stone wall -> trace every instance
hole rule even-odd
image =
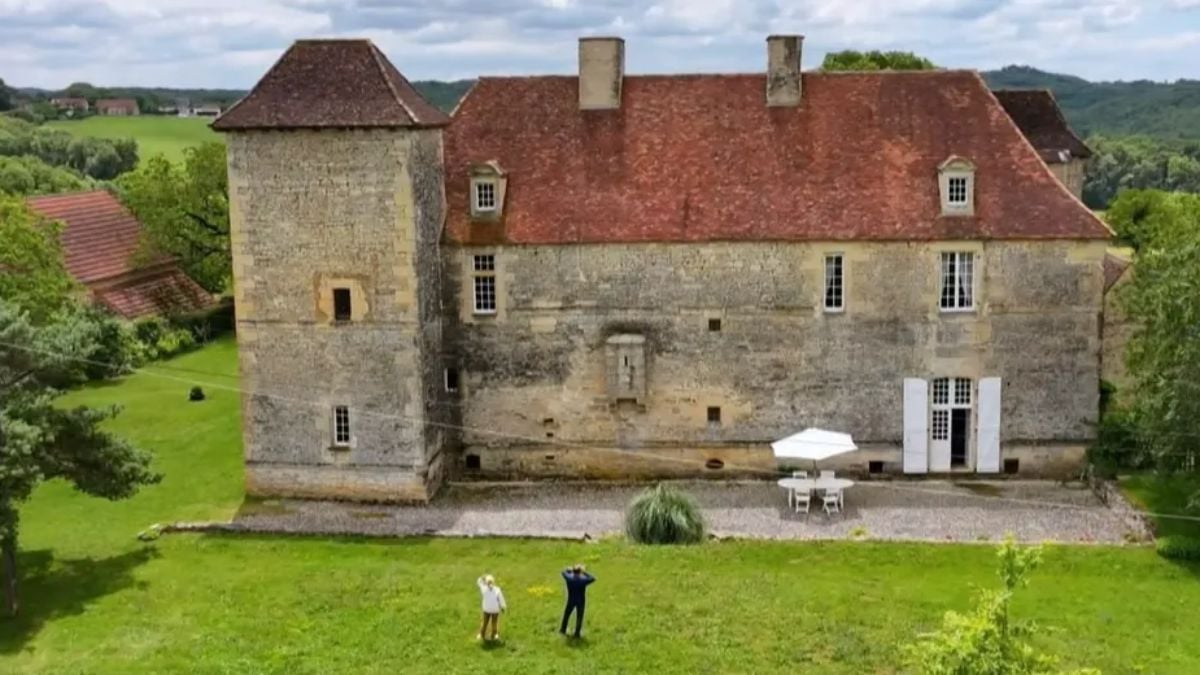
[[[1081,159],[1072,159],[1065,163],[1056,163],[1048,165],[1054,175],[1078,198],[1082,199],[1082,192],[1085,175],[1086,161]]]
[[[675,474],[669,464],[703,475],[707,459],[720,459],[724,465],[773,466],[766,443],[809,426],[848,430],[890,468],[899,469],[902,428],[902,380],[906,377],[1002,377],[1002,458],[1022,458],[1022,472],[1075,466],[1097,416],[1103,243],[1062,242],[812,243],[741,243],[527,246],[445,249],[446,346],[462,368],[463,454],[479,457],[481,475],[575,475],[605,477]],[[645,336],[645,400],[612,400],[606,353],[608,338],[625,334]],[[936,308],[940,251],[976,252],[976,312],[946,315]],[[492,317],[471,314],[470,255],[496,253],[498,312]],[[828,315],[821,308],[823,256],[834,251],[846,256],[846,310]],[[720,422],[709,422],[712,407],[719,407]],[[709,330],[712,319],[720,319],[720,330]]]
[[[241,132],[228,134],[231,232],[243,405],[243,427],[248,492],[255,494],[317,496],[387,500],[423,500],[438,484],[442,433],[426,424],[449,414],[439,404],[441,376],[437,239],[443,210],[439,131],[328,130]],[[350,406],[352,440],[348,448],[333,448],[332,426],[334,405]],[[330,313],[332,287],[350,287],[354,308],[352,321],[336,323]]]

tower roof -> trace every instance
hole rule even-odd
[[[449,117],[426,101],[374,44],[366,39],[297,40],[280,58],[247,95],[215,120],[212,126],[216,131],[234,131],[260,129],[332,128],[413,128],[442,126],[448,123]]]

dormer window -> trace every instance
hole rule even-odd
[[[952,156],[939,165],[939,187],[941,198],[941,210],[943,215],[974,215],[974,180],[975,166],[968,160],[956,156]]]
[[[498,221],[502,216],[507,181],[505,174],[496,161],[483,162],[470,166],[470,189],[469,196],[471,217],[475,220],[480,221]]]
[[[495,181],[481,179],[477,179],[473,182],[474,196],[474,210],[477,212],[492,212],[496,210],[496,186]]]

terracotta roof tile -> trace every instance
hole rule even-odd
[[[426,101],[375,46],[369,40],[299,40],[293,44],[245,97],[232,106],[214,121],[212,128],[219,131],[298,128],[429,127],[448,124],[448,117]]]
[[[67,270],[77,280],[87,286],[99,300],[124,316],[133,317],[156,310],[142,311],[151,305],[166,307],[170,303],[147,299],[150,290],[165,288],[172,289],[169,295],[182,307],[197,309],[210,303],[211,299],[203,290],[181,272],[170,259],[161,258],[141,267],[132,265],[132,258],[138,247],[140,224],[111,194],[103,190],[32,197],[26,200],[31,209],[44,216],[64,223],[61,238]]]
[[[998,90],[993,92],[997,98],[1019,128],[1047,162],[1062,163],[1071,157],[1085,159],[1091,156],[1091,151],[1071,130],[1051,92],[1044,89],[1028,89],[1024,90]],[[1071,153],[1064,159],[1063,151]]]
[[[135,275],[110,287],[98,288],[94,291],[94,298],[117,314],[129,319],[155,314],[162,315],[199,310],[214,304],[214,298],[178,269],[170,264],[148,274]]]
[[[767,108],[764,75],[626,76],[620,110],[579,112],[576,77],[482,78],[464,98],[445,133],[447,236],[450,241],[533,243],[736,240],[885,240],[1073,238],[1109,238],[1112,232],[1057,181],[974,71],[938,71],[837,74],[805,73],[800,108]],[[469,166],[495,159],[507,174],[505,210],[500,224],[471,223],[468,204]],[[973,217],[942,217],[936,167],[952,154],[967,158],[976,165],[976,203]]]
[[[133,269],[129,259],[137,249],[140,229],[138,221],[108,191],[96,190],[87,192],[32,197],[26,200],[32,209],[49,218],[63,222],[62,242],[67,269],[79,282],[86,283],[126,273]]]

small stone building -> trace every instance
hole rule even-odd
[[[1072,132],[1051,92],[1045,89],[1017,89],[1013,90],[998,90],[993,92],[1007,112],[1052,171],[1077,198],[1082,198],[1086,162],[1092,155],[1090,148]]]
[[[864,450],[845,457],[840,469],[913,474],[1065,473],[1077,467],[1097,416],[1105,246],[1112,233],[1058,180],[975,71],[801,73],[801,37],[768,37],[765,74],[626,76],[622,39],[582,38],[577,76],[481,77],[449,118],[429,105],[373,44],[358,40],[303,40],[294,44],[249,94],[212,125],[228,136],[232,235],[248,488],[251,493],[390,500],[427,500],[444,476],[626,478],[746,474],[775,468],[768,443],[810,425],[851,432]]]
[[[121,99],[103,99],[97,100],[95,107],[98,114],[108,116],[135,116],[140,115],[140,109],[136,100],[128,98]]]

